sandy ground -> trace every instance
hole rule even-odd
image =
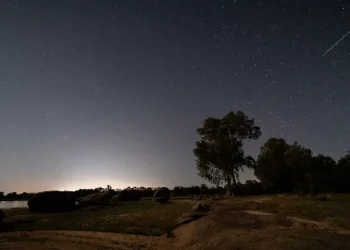
[[[130,235],[110,233],[88,232],[62,231],[37,231],[35,232],[26,232],[4,233],[0,234],[0,249],[25,249],[32,250],[45,249],[67,250],[74,249],[78,250],[113,249],[154,249],[162,240],[157,237],[151,237],[134,235]]]
[[[282,217],[277,215],[251,210],[245,210],[239,211],[232,209],[232,202],[226,202],[218,206],[207,216],[174,230],[174,239],[170,239],[159,249],[230,249],[251,250],[255,249],[268,250],[303,250],[311,249],[315,250],[336,249],[350,249],[350,233],[340,228],[331,227],[327,224],[295,217]]]
[[[0,235],[0,249],[27,249],[32,250],[47,249],[66,250],[75,249],[79,250],[106,249],[156,249],[160,250],[175,249],[203,249],[270,250],[303,250],[350,249],[350,232],[341,228],[336,228],[324,223],[293,217],[285,217],[253,210],[237,210],[234,205],[235,199],[219,201],[212,205],[212,209],[206,216],[174,229],[172,238],[163,237],[152,237],[109,233],[87,232],[56,231],[4,233]],[[258,202],[268,201],[260,199]]]

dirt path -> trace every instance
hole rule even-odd
[[[0,234],[0,249],[25,249],[32,250],[45,249],[68,250],[72,249],[76,250],[117,249],[153,249],[160,241],[159,237],[150,237],[134,235],[118,234],[111,233],[89,232],[61,231],[37,231],[35,232],[26,232],[4,233]]]

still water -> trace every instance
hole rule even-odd
[[[20,208],[24,208],[28,207],[27,202],[28,201],[0,201],[0,209],[5,209]]]

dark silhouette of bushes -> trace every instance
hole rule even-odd
[[[131,188],[127,188],[127,189],[122,190],[118,192],[117,191],[116,198],[113,200],[122,201],[138,201],[140,200],[142,195],[140,191],[136,189]]]
[[[255,169],[255,175],[260,179],[265,193],[279,193],[283,192],[287,193],[312,194],[331,192],[350,192],[350,155],[349,153],[337,161],[328,156],[320,155],[313,156],[311,150],[302,146],[297,143],[289,144],[283,139],[277,138],[270,138],[261,148],[257,161],[257,165]]]
[[[157,198],[162,198],[163,200],[163,202],[168,201],[170,198],[170,191],[169,189],[165,187],[160,187],[162,188],[158,188],[154,193],[153,197],[153,201],[156,201]]]
[[[47,191],[49,192],[45,192],[39,193],[30,198],[28,202],[28,206],[31,212],[38,212],[42,213],[51,212],[63,212],[67,211],[72,210],[75,208],[76,203],[76,199],[73,193],[74,192]]]

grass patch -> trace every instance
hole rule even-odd
[[[5,210],[6,216],[3,226],[3,231],[25,231],[48,230],[67,230],[90,231],[127,233],[143,235],[156,236],[166,233],[168,229],[173,227],[176,223],[178,218],[184,213],[191,211],[191,205],[183,202],[178,202],[163,204],[156,204],[149,200],[145,199],[137,202],[125,202],[115,206],[106,206],[101,209],[91,209],[83,208],[70,212],[62,213],[46,214],[30,213],[27,208],[13,209]]]

